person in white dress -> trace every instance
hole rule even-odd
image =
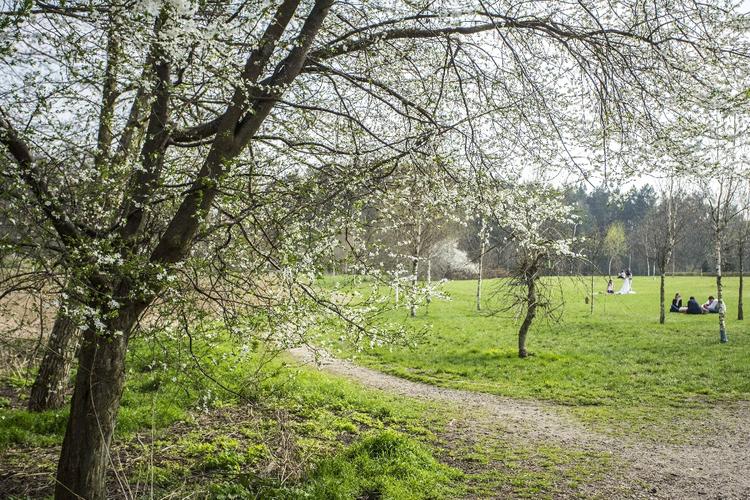
[[[623,279],[623,283],[621,289],[616,293],[621,295],[625,294],[629,294],[636,293],[632,289],[632,274],[629,268],[621,272],[618,276],[619,278]]]

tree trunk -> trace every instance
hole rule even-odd
[[[483,225],[482,234],[482,239],[480,247],[480,253],[478,265],[478,273],[476,295],[476,307],[477,311],[481,311],[481,298],[482,284],[483,266],[483,262],[485,250],[485,243],[483,234],[484,230],[484,226]]]
[[[410,317],[416,317],[416,300],[418,281],[418,267],[419,261],[417,257],[412,258],[412,294],[410,300]]]
[[[527,278],[527,295],[526,299],[527,311],[524,319],[519,330],[518,339],[518,354],[521,359],[529,356],[525,345],[528,331],[535,317],[537,308],[536,287],[536,269],[534,266],[531,270],[531,274]]]
[[[738,262],[739,284],[738,312],[737,319],[740,320],[744,320],[743,302],[744,274],[744,241],[741,241],[739,245],[738,254]]]
[[[110,461],[109,452],[125,379],[125,359],[129,334],[145,304],[140,304],[121,309],[118,317],[112,320],[105,334],[96,332],[92,326],[88,328],[83,337],[79,357],[79,362],[71,408],[58,465],[55,494],[56,500],[73,499],[101,500],[106,498],[105,483],[105,474]]]
[[[431,258],[427,257],[427,262],[426,277],[427,283],[426,300],[427,304],[431,304]]]
[[[718,312],[719,319],[720,341],[722,343],[728,343],[728,335],[726,329],[726,308],[723,299],[722,272],[721,251],[721,241],[720,234],[716,234],[715,248],[716,266],[717,299],[719,303],[719,314]]]
[[[659,320],[660,324],[664,324],[666,319],[665,308],[665,271],[662,267],[660,277],[660,318]]]
[[[608,276],[611,276],[611,268],[612,262],[614,257],[610,257],[608,265]]]
[[[57,409],[63,406],[65,397],[65,392],[75,351],[75,341],[77,330],[74,323],[60,310],[55,320],[38,373],[32,386],[28,406],[29,411],[38,412],[53,409]]]

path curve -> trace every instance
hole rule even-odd
[[[533,440],[551,442],[570,448],[610,453],[626,465],[616,480],[630,482],[628,498],[711,499],[750,499],[750,408],[744,405],[725,417],[720,425],[721,431],[712,434],[711,438],[697,444],[681,445],[668,445],[611,436],[592,431],[570,416],[560,407],[551,403],[507,398],[485,393],[440,387],[404,379],[332,357],[319,349],[301,347],[289,351],[295,358],[307,364],[314,364],[326,371],[358,382],[365,386],[404,396],[452,404],[456,406],[470,418],[488,419],[502,422],[513,435]]]

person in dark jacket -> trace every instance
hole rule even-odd
[[[693,296],[691,296],[688,301],[686,311],[684,311],[688,314],[704,314],[704,310],[701,306]]]
[[[673,300],[670,308],[670,312],[680,312],[680,308],[682,307],[682,299],[680,294],[678,293],[677,292]]]

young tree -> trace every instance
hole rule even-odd
[[[718,307],[720,342],[725,343],[729,341],[726,329],[726,306],[723,296],[723,251],[731,224],[746,211],[745,200],[742,195],[747,183],[748,174],[747,163],[745,158],[747,129],[747,125],[743,120],[744,116],[739,113],[731,101],[724,101],[717,107],[709,108],[707,124],[699,132],[698,146],[696,147],[701,175],[699,185],[708,208],[708,215],[713,233],[714,254]]]
[[[747,215],[744,215],[739,225],[737,239],[738,276],[739,274],[738,294],[737,319],[741,321],[744,320],[744,266],[745,256],[747,249],[747,243],[750,232],[750,224]]]
[[[733,232],[735,237],[737,260],[737,269],[739,281],[738,288],[737,319],[741,321],[744,320],[744,269],[745,255],[747,251],[747,243],[750,236],[750,217],[748,217],[748,210],[750,210],[750,189],[746,183],[741,191],[740,200],[741,198],[740,206],[745,208],[744,212],[738,216],[735,222]]]
[[[660,290],[659,322],[664,325],[666,318],[666,295],[665,286],[667,269],[671,262],[675,248],[680,239],[685,224],[684,213],[678,210],[679,201],[683,198],[678,180],[674,174],[666,173],[667,177],[664,181],[664,187],[661,191],[659,203],[656,208],[650,215],[643,229],[645,233],[652,235],[650,239],[654,242],[656,262],[659,268]]]
[[[624,253],[627,249],[627,244],[624,227],[621,222],[616,222],[608,227],[603,243],[606,254],[610,257],[608,263],[608,276],[611,276],[611,272],[612,262]]]
[[[518,355],[522,358],[527,357],[526,340],[532,324],[540,311],[549,313],[554,309],[549,290],[541,281],[545,270],[566,259],[576,257],[571,248],[573,241],[569,236],[576,221],[572,214],[572,207],[561,202],[559,193],[533,185],[518,187],[514,193],[510,202],[500,210],[493,212],[497,223],[506,228],[510,234],[516,250],[515,264],[510,284],[510,309],[518,308],[518,314],[524,316],[518,332]]]
[[[703,189],[708,203],[710,220],[712,225],[714,240],[714,251],[717,298],[719,305],[719,325],[720,341],[724,343],[728,342],[728,335],[726,329],[726,308],[723,296],[723,290],[722,273],[723,269],[722,252],[727,226],[738,213],[736,207],[737,197],[740,181],[734,174],[720,168],[716,173],[716,178],[703,180]]]
[[[439,158],[419,158],[415,156],[395,168],[390,177],[385,183],[382,196],[375,203],[378,210],[377,222],[381,243],[389,254],[398,261],[407,261],[410,290],[408,302],[410,316],[415,318],[419,302],[430,300],[431,275],[430,260],[435,247],[443,238],[449,222],[459,214],[454,185],[455,179],[444,175]],[[424,274],[428,285],[421,291],[418,283],[420,274]]]

